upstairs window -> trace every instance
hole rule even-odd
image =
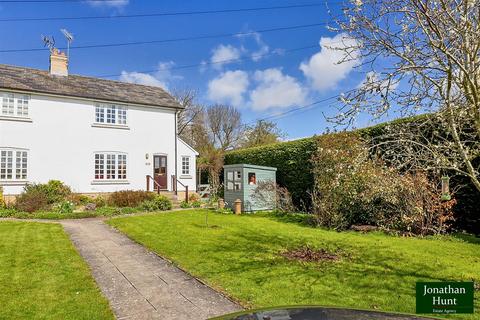
[[[28,95],[12,93],[0,92],[0,107],[1,109],[0,116],[21,117],[28,117],[28,113],[30,96]]]
[[[110,104],[98,104],[95,109],[95,122],[97,123],[117,125],[127,125],[127,107]]]
[[[182,156],[182,175],[190,175],[190,157],[186,156]]]
[[[0,149],[0,180],[27,180],[27,151],[23,150],[9,149]]]
[[[94,160],[94,174],[95,180],[127,180],[127,158],[126,154],[120,153],[109,153],[95,153]]]

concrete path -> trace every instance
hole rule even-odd
[[[79,252],[89,265],[96,281],[103,293],[108,299],[117,319],[196,319],[204,319],[241,310],[241,307],[158,256],[148,251],[111,227],[103,223],[101,219],[80,219],[60,221]]]

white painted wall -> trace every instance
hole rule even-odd
[[[134,106],[128,106],[127,117],[127,129],[91,127],[95,120],[95,101],[32,94],[29,104],[29,116],[33,122],[8,121],[0,119],[0,148],[7,147],[28,149],[28,182],[43,183],[53,179],[61,180],[71,187],[73,191],[82,193],[99,192],[109,192],[126,189],[141,190],[146,189],[146,174],[153,175],[153,154],[166,154],[168,158],[168,187],[171,191],[171,176],[175,174],[175,115],[173,110]],[[105,151],[123,152],[127,154],[127,184],[106,183],[98,184],[94,182],[94,152]],[[16,184],[9,181],[0,181],[4,189],[4,194],[17,194],[21,192],[24,184]],[[179,155],[187,154],[195,160],[195,152],[179,143],[180,148]],[[195,189],[196,177],[193,173],[191,179],[182,179]],[[182,163],[178,163],[179,171]],[[181,162],[181,155],[177,160]]]
[[[186,186],[188,185],[189,191],[196,191],[196,156],[199,154],[194,150],[182,140],[178,139],[177,149],[178,155],[177,171],[178,173],[179,181]],[[187,176],[182,174],[182,156],[186,156],[190,157],[190,172]],[[179,184],[178,187],[178,191],[183,191],[186,189]]]

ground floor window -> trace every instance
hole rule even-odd
[[[186,156],[182,156],[182,175],[190,175],[190,157]]]
[[[123,180],[127,179],[127,155],[123,153],[97,152],[99,153],[95,153],[94,162],[94,175],[96,180]]]
[[[27,151],[23,150],[11,149],[12,148],[4,149],[0,148],[0,180],[27,180]]]

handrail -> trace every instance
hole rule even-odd
[[[177,183],[178,185],[178,183],[185,188],[185,201],[187,204],[189,200],[188,193],[188,185],[184,185],[182,182],[177,179],[175,175],[172,175],[172,185],[174,189],[176,195],[178,191]]]
[[[151,176],[150,175],[146,175],[147,186],[146,190],[149,191],[150,191],[150,178],[153,182],[155,186],[156,184],[157,188],[157,193],[160,194],[160,191],[161,187],[157,181]]]

